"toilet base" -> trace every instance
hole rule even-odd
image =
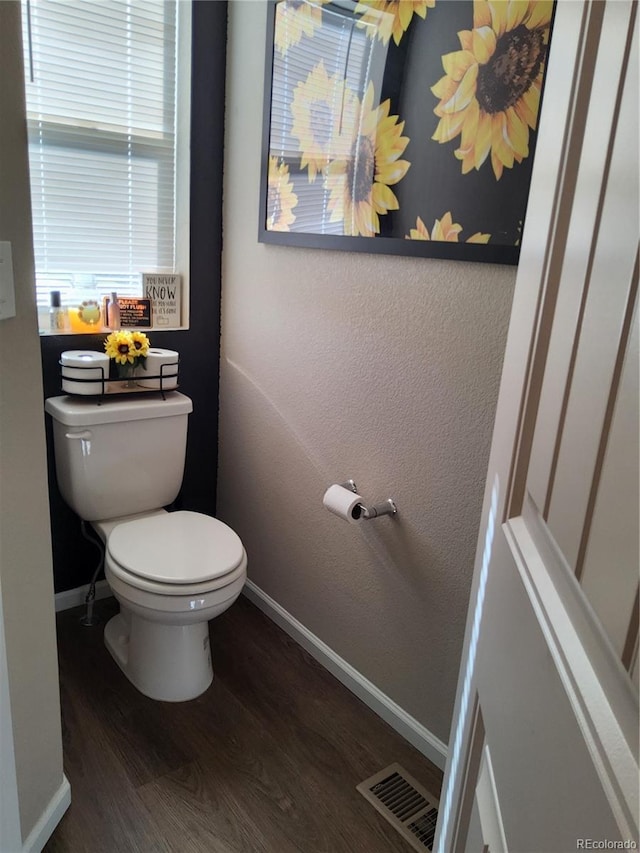
[[[121,605],[121,612],[110,619],[105,628],[104,635],[105,645],[125,675],[140,692],[153,699],[172,702],[187,701],[201,695],[210,685],[213,679],[208,626],[207,621],[184,625],[163,624],[145,619]]]

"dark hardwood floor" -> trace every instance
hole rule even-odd
[[[65,772],[72,786],[72,804],[45,848],[48,853],[254,853],[410,853],[411,848],[356,791],[355,785],[396,760],[435,796],[439,797],[442,773],[400,737],[242,596],[232,608],[211,623],[215,682],[201,698],[183,703],[161,703],[143,697],[124,677],[102,644],[103,623],[118,609],[113,598],[95,603],[101,622],[92,629],[79,625],[82,607],[58,614],[58,627]]]

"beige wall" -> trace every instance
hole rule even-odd
[[[12,242],[17,316],[0,322],[0,573],[11,708],[22,835],[26,838],[63,783],[58,677],[56,647],[39,338],[37,330],[23,94],[19,2],[0,2],[0,240]]]
[[[219,515],[239,532],[248,550],[250,579],[442,741],[448,740],[498,385],[515,274],[514,268],[387,256],[297,249],[258,244],[257,240],[266,5],[261,2],[230,3],[226,126],[219,494]],[[327,485],[353,477],[362,495],[371,500],[395,497],[399,516],[350,526],[323,510],[322,497]]]

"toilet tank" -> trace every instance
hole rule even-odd
[[[46,399],[45,410],[52,416],[57,481],[64,500],[82,518],[88,521],[105,520],[161,508],[171,503],[177,496],[182,482],[185,459],[188,415],[193,408],[191,399],[176,391],[165,393],[165,400],[157,393],[102,400],[99,404],[92,398],[65,396]]]

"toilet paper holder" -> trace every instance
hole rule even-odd
[[[354,519],[362,518],[368,520],[384,515],[393,515],[397,514],[397,507],[393,499],[389,498],[384,501],[372,505],[358,504],[356,508],[360,510],[360,516],[356,515],[355,510],[353,512]],[[357,486],[352,478],[340,484],[340,485],[356,494],[358,493]]]

